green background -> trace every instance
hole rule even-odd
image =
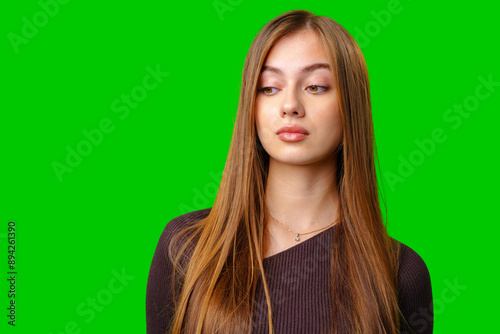
[[[477,1],[468,3],[401,0],[389,20],[381,14],[393,7],[391,1],[381,0],[352,3],[329,1],[318,4],[302,1],[264,2],[221,0],[227,10],[219,14],[212,1],[192,2],[124,2],[74,1],[50,7],[53,15],[44,23],[41,4],[36,1],[10,2],[1,10],[1,149],[0,258],[2,277],[0,287],[1,331],[9,333],[145,333],[145,293],[149,267],[159,237],[167,221],[183,213],[212,206],[229,147],[238,100],[243,60],[256,33],[272,18],[291,9],[306,9],[335,19],[359,40],[368,65],[372,91],[373,113],[390,234],[414,249],[425,259],[431,274],[435,304],[435,333],[492,333],[499,297],[497,271],[498,214],[493,209],[498,201],[498,137],[500,86],[482,87],[481,78],[500,82],[497,11],[489,2]],[[7,325],[7,222],[16,221],[16,328]],[[57,177],[53,163],[66,164],[67,149],[85,145],[84,130],[92,131],[108,118],[112,128],[73,169]],[[112,104],[124,94],[140,93],[148,67],[170,73],[126,114],[113,111]],[[423,154],[416,141],[428,142],[439,128],[445,139]],[[452,123],[448,109],[465,103],[471,111],[468,117],[453,113]],[[420,158],[404,176],[399,171],[407,160]],[[12,44],[13,34],[23,37],[23,29],[30,37],[18,46]],[[124,283],[113,278],[124,270],[128,278]],[[29,31],[26,21],[39,23],[35,31]],[[389,182],[389,175],[400,175],[397,183]],[[478,89],[484,99],[474,98]],[[97,311],[89,305],[95,298]],[[356,35],[363,30],[368,38]]]

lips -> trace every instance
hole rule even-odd
[[[307,130],[302,127],[298,125],[293,124],[295,125],[288,124],[281,127],[276,133],[281,140],[288,142],[293,142],[302,140],[306,138],[309,134]]]

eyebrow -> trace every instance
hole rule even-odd
[[[301,74],[308,73],[318,69],[326,69],[330,70],[330,67],[328,63],[316,63],[303,67],[300,71]],[[279,75],[283,75],[283,71],[278,68],[271,66],[265,66],[265,64],[262,68],[261,73],[268,71],[273,72]]]

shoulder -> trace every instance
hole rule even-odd
[[[159,240],[170,240],[172,237],[174,235],[195,223],[204,218],[207,217],[211,210],[211,208],[208,208],[189,212],[171,219],[166,225]]]
[[[428,268],[422,257],[418,253],[408,246],[400,242],[400,251],[398,275],[398,297],[400,309],[406,321],[411,327],[419,333],[432,333],[433,321],[433,309],[431,280]]]
[[[173,267],[168,255],[169,245],[173,236],[201,219],[205,218],[209,213],[211,208],[200,210],[192,211],[172,219],[166,225],[160,237],[153,256],[147,281],[146,304],[147,333],[165,333],[167,330],[167,323],[170,323],[175,313],[175,309],[172,291],[170,289],[172,281],[176,282],[177,293],[180,293],[180,285],[177,279],[173,279]]]
[[[198,210],[186,213],[170,220],[166,225],[161,234],[156,247],[151,265],[150,274],[155,273],[160,269],[163,275],[165,268],[169,266],[170,262],[169,257],[169,246],[173,238],[180,232],[207,216],[210,212],[211,208],[205,208],[207,209]]]
[[[399,241],[400,249],[400,261],[398,274],[400,282],[402,286],[411,287],[419,287],[417,286],[425,287],[426,285],[430,285],[430,274],[426,264],[423,259],[418,253],[408,246],[400,242]]]

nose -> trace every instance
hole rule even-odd
[[[281,110],[281,117],[292,116],[303,117],[305,113],[304,109],[298,98],[297,93],[292,89],[287,91],[284,95],[284,99],[282,103]]]

